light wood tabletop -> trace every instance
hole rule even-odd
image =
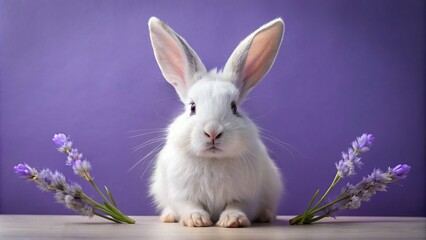
[[[418,217],[340,217],[336,219],[326,219],[315,224],[299,226],[292,226],[288,225],[289,216],[279,216],[276,222],[269,224],[254,224],[249,228],[227,229],[218,227],[196,228],[184,227],[177,223],[160,223],[157,216],[135,216],[136,224],[131,225],[114,223],[95,217],[91,219],[79,216],[47,215],[0,215],[0,239],[91,239],[195,239],[199,240],[206,239],[342,239],[346,240],[355,239],[399,239],[403,240],[414,239],[426,239],[426,218]]]

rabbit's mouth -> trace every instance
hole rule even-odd
[[[212,153],[222,152],[222,150],[216,146],[214,145],[212,146],[211,146],[205,150],[205,152]]]

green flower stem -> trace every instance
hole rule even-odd
[[[342,200],[347,198],[348,197],[342,198],[340,198],[334,201],[319,208],[318,207],[324,200],[329,193],[335,186],[340,180],[341,178],[338,172],[337,172],[332,182],[327,190],[314,206],[311,208],[312,205],[319,193],[319,190],[316,191],[309,204],[307,209],[306,210],[303,214],[297,216],[289,221],[291,225],[297,224],[301,224],[314,222],[313,220],[317,218],[313,218],[315,213],[316,213]],[[317,217],[318,219],[316,221],[322,219]]]
[[[309,211],[313,203],[318,195],[320,190],[318,189],[315,193],[308,206],[306,211],[304,212],[307,213]]]
[[[113,202],[114,206],[115,205],[114,207],[102,192],[97,186],[88,173],[88,181],[92,184],[102,197],[104,200],[104,206],[115,214],[115,215],[119,217],[115,219],[119,219],[124,222],[128,223],[132,223],[136,222],[132,219],[123,214],[120,210],[117,209],[115,201],[113,199],[111,194],[107,188],[107,191],[111,197],[111,199]]]
[[[297,216],[289,220],[289,224],[291,225],[295,225],[299,223],[299,218],[302,216],[300,215]]]
[[[320,220],[324,218],[329,216],[329,214],[327,213],[313,218],[307,223],[312,223]]]
[[[98,187],[95,183],[92,178],[88,173],[87,176],[88,178],[87,179],[91,184],[98,192],[104,200],[105,201],[109,203],[110,203],[109,201],[103,193]]]
[[[95,211],[94,214],[95,215],[102,218],[112,221],[118,223],[123,223],[113,218],[111,218],[107,216],[101,214]]]
[[[302,219],[301,222],[303,223],[308,215],[308,213],[313,203],[318,195],[320,190],[318,189],[315,193],[310,202],[306,210],[302,215]]]
[[[116,220],[115,222],[126,223],[132,224],[136,222],[122,213],[117,209],[110,204],[109,203],[105,203],[105,205],[100,204],[89,197],[83,193],[82,194],[82,198],[91,204],[96,208],[101,211],[106,213]]]
[[[119,210],[109,203],[104,203],[106,207],[112,211],[119,216],[120,216],[120,220],[127,223],[131,224],[135,223],[135,220],[132,219],[125,215]]]
[[[115,218],[118,217],[120,217],[116,215],[116,214],[106,207],[104,205],[100,204],[89,197],[86,194],[82,193],[81,197],[85,200],[91,204],[96,208],[106,213]]]
[[[315,205],[313,208],[314,209],[319,206],[319,205],[325,198],[328,194],[334,187],[339,181],[341,178],[338,172],[337,172],[332,183],[324,194],[320,199]]]
[[[109,197],[116,208],[118,208],[117,204],[115,200],[112,195],[111,191],[105,186],[104,186]]]
[[[308,213],[311,215],[312,215],[325,209],[341,201],[349,198],[351,196],[343,196],[339,198],[317,209],[314,209]]]
[[[325,217],[328,217],[329,215],[328,213],[315,217],[314,218],[314,214],[319,212],[341,201],[348,199],[351,196],[342,196],[337,199],[319,208],[314,208],[310,211],[306,212],[291,219],[290,219],[289,223],[292,225],[299,224],[305,224],[312,223],[321,219]]]

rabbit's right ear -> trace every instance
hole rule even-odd
[[[224,68],[224,72],[231,75],[233,83],[240,89],[240,97],[239,102],[242,102],[247,93],[265,76],[273,64],[281,44],[284,32],[284,23],[282,19],[278,18],[262,26],[243,40],[234,51],[227,62]]]
[[[205,67],[193,49],[188,44],[185,40],[159,19],[155,17],[151,17],[148,24],[149,26],[150,36],[156,60],[161,70],[163,75],[168,82],[174,86],[180,98],[184,102],[186,103],[187,93],[191,85],[207,72]]]

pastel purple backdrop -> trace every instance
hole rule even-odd
[[[89,194],[96,197],[90,186],[74,175],[69,167],[65,166],[65,156],[56,151],[51,139],[54,133],[62,132],[71,136],[78,148],[93,165],[93,175],[98,183],[110,187],[122,211],[132,215],[154,215],[155,211],[147,194],[148,179],[153,165],[149,158],[130,171],[131,167],[157,145],[150,145],[136,152],[131,148],[159,136],[159,134],[128,138],[139,133],[137,129],[159,129],[167,126],[182,108],[172,86],[164,80],[154,58],[149,39],[147,24],[149,17],[158,16],[188,40],[208,68],[222,67],[239,41],[263,24],[277,17],[282,17],[286,24],[284,40],[272,70],[251,93],[244,107],[259,126],[276,138],[289,144],[286,148],[265,140],[284,177],[286,191],[277,214],[297,214],[303,211],[317,188],[326,190],[335,173],[334,164],[353,139],[365,132],[372,133],[377,137],[374,146],[363,158],[365,164],[354,178],[342,180],[342,187],[348,180],[355,183],[376,168],[385,169],[403,162],[412,165],[412,171],[406,180],[390,187],[388,192],[378,194],[358,210],[341,213],[347,215],[380,215],[425,216],[425,31],[425,1],[243,1],[46,1],[1,0],[0,8],[0,214],[72,214],[62,206],[54,203],[53,194],[40,192],[33,184],[18,178],[13,171],[13,165],[24,162],[39,168],[46,167],[60,170],[72,180],[80,182]]]

